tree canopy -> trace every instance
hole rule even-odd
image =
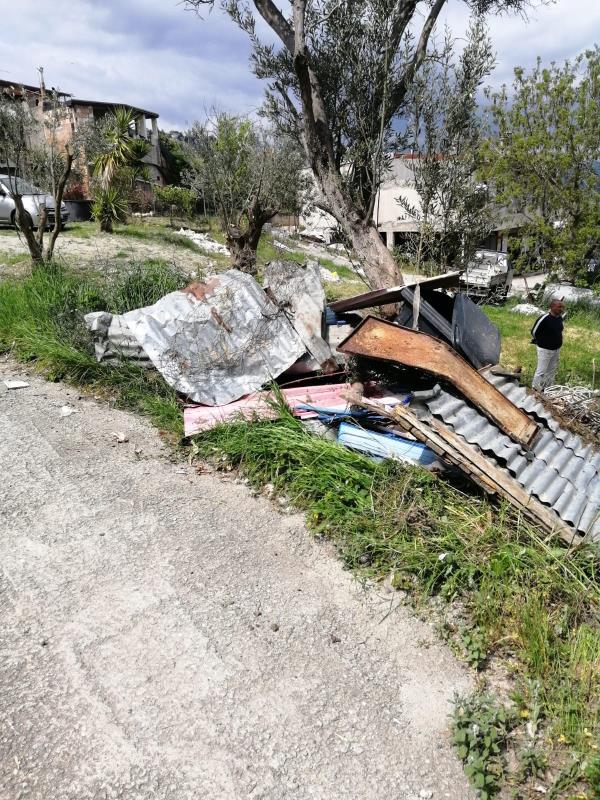
[[[267,80],[268,108],[273,118],[301,141],[321,194],[320,206],[333,215],[348,234],[372,284],[383,286],[398,279],[396,267],[372,223],[373,204],[388,163],[386,159],[396,140],[397,122],[405,111],[408,94],[416,75],[431,51],[431,37],[439,16],[449,0],[293,0],[281,9],[271,0],[221,0],[232,19],[248,33],[253,45],[252,65],[256,76]],[[464,0],[464,4],[476,15],[523,10],[527,0]],[[259,36],[257,22],[259,16],[271,29],[279,44],[265,43]],[[187,5],[200,10],[215,0],[186,0]]]
[[[600,258],[600,49],[596,47],[561,65],[542,66],[540,59],[530,73],[521,68],[515,69],[512,93],[505,87],[490,96],[490,135],[485,145],[483,175],[495,190],[495,203],[509,214],[518,213],[524,220],[524,234],[516,262],[523,267],[543,268],[561,272],[567,277],[588,281],[590,260]]]

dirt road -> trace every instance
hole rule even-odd
[[[2,623],[0,631],[0,798],[48,800],[236,800],[242,798],[297,800],[473,798],[446,736],[451,693],[469,687],[467,672],[436,639],[431,628],[419,621],[390,594],[364,590],[342,568],[327,546],[312,541],[299,516],[281,516],[265,498],[253,498],[246,487],[171,462],[155,431],[143,420],[78,395],[76,390],[43,381],[8,362],[0,362],[0,598]],[[6,392],[2,378],[27,379],[30,387]],[[61,407],[69,405],[78,412],[61,417]],[[119,444],[113,434],[123,432],[129,441]]]

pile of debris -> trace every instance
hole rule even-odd
[[[326,306],[318,265],[276,261],[265,267],[262,287],[251,277],[232,269],[162,297],[155,305],[116,316],[101,312],[87,315],[86,322],[93,333],[99,360],[126,357],[148,360],[187,401],[184,416],[186,437],[206,430],[219,423],[239,419],[270,419],[278,416],[275,392],[270,386],[275,379],[282,389],[278,394],[296,416],[311,426],[310,430],[377,459],[392,458],[440,471],[457,469],[490,494],[505,498],[546,532],[559,535],[570,544],[600,539],[600,453],[561,426],[538,400],[518,383],[518,376],[499,369],[500,334],[479,307],[458,290],[459,273],[451,273],[408,285],[367,293]],[[368,375],[361,382],[349,383],[349,361],[353,358]],[[394,322],[363,312],[374,307],[396,310]]]

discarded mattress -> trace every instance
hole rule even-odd
[[[437,455],[425,445],[419,442],[411,441],[391,433],[380,433],[365,429],[350,423],[342,422],[339,428],[337,440],[341,444],[349,448],[364,453],[379,460],[390,459],[425,466],[429,466],[438,460]]]

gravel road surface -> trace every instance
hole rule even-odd
[[[242,798],[277,800],[408,800],[473,797],[448,740],[449,699],[471,685],[467,672],[436,639],[433,630],[383,590],[364,590],[341,566],[328,546],[312,540],[299,515],[283,516],[266,499],[253,497],[245,486],[174,463],[151,425],[59,384],[49,384],[7,360],[0,363],[0,703],[0,799],[5,800],[236,800]],[[2,381],[8,377],[26,380],[29,387],[7,391]],[[76,413],[61,417],[62,406],[76,408]]]

